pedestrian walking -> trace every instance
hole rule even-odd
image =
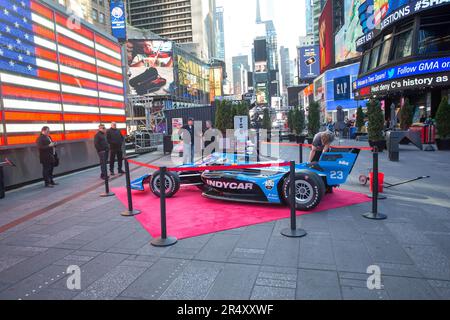
[[[58,160],[56,152],[56,142],[53,141],[50,135],[50,128],[47,126],[43,126],[41,130],[40,136],[37,138],[36,142],[39,152],[40,163],[41,163],[43,168],[42,171],[45,188],[52,188],[59,184],[54,181],[53,172],[54,168],[57,164]]]
[[[182,131],[183,147],[183,163],[186,164],[190,164],[194,163],[195,143],[194,121],[193,117],[188,119],[188,124],[182,127]]]
[[[117,157],[118,167],[118,174],[122,174],[126,173],[122,170],[123,160],[123,153],[122,149],[124,140],[122,133],[117,128],[117,124],[113,121],[109,130],[107,130],[107,141],[109,145],[110,154],[109,163],[110,169],[110,173],[112,176],[115,175],[114,170],[114,166],[115,160]]]
[[[107,164],[109,152],[109,147],[106,136],[106,128],[104,124],[100,124],[99,127],[98,131],[95,136],[94,139],[94,144],[98,154],[100,163],[101,173],[101,179],[105,180],[108,178],[107,171]]]

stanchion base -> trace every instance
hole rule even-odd
[[[383,195],[379,194],[377,198],[379,200],[383,200],[387,199],[387,197]],[[368,195],[369,198],[373,198],[373,195],[371,194]]]
[[[281,231],[281,234],[284,236],[292,238],[299,238],[303,237],[307,235],[307,233],[305,230],[301,229],[296,229],[286,228]]]
[[[171,246],[177,243],[177,238],[173,237],[167,237],[166,239],[160,238],[156,238],[151,241],[151,245],[152,245],[156,247],[166,247]]]
[[[428,145],[422,150],[425,151],[436,151],[434,147],[432,145]]]
[[[100,194],[100,197],[110,197],[115,196],[115,194],[111,192],[109,193],[104,193]]]
[[[379,213],[375,214],[375,213],[370,212],[362,215],[364,218],[372,220],[383,220],[387,219],[387,216],[383,214]]]
[[[138,210],[133,210],[131,211],[127,210],[121,213],[121,215],[125,217],[129,217],[138,215],[142,212]]]

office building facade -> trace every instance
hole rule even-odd
[[[208,60],[216,56],[215,14],[216,10],[215,0],[128,0],[127,6],[128,14],[128,22],[133,26],[138,28],[152,31],[160,36],[175,42],[191,53],[204,60]]]

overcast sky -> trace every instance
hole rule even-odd
[[[257,32],[256,25],[256,0],[216,0],[217,6],[224,6],[225,42],[225,46],[227,62],[231,64],[231,57],[241,54],[246,54],[250,55],[253,41]],[[278,46],[290,47],[290,58],[293,59],[295,55],[295,49],[298,44],[298,40],[299,36],[305,35],[305,0],[260,0],[262,20],[273,20],[277,31],[278,39]]]

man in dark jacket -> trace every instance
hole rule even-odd
[[[107,132],[107,140],[109,145],[110,151],[110,171],[111,175],[114,175],[114,165],[115,159],[117,156],[118,166],[118,174],[122,174],[126,173],[122,170],[123,158],[122,147],[124,140],[124,138],[119,129],[117,129],[117,125],[115,122],[111,122],[111,128]]]
[[[107,171],[107,164],[109,152],[109,147],[106,136],[106,129],[105,125],[101,124],[100,123],[99,128],[99,129],[94,138],[94,144],[99,156],[101,171],[101,179],[105,180],[106,179],[108,178]]]
[[[186,164],[190,164],[194,163],[194,159],[195,145],[194,147],[195,139],[195,134],[194,121],[193,117],[188,119],[188,124],[182,127],[181,133],[182,131],[183,147],[183,163]]]
[[[55,149],[56,143],[52,141],[52,140],[49,134],[51,129],[47,126],[45,126],[41,129],[41,133],[36,142],[39,152],[40,163],[42,164],[43,168],[43,178],[45,183],[45,187],[49,188],[53,188],[57,184],[53,179],[53,171],[56,160],[56,154]]]

